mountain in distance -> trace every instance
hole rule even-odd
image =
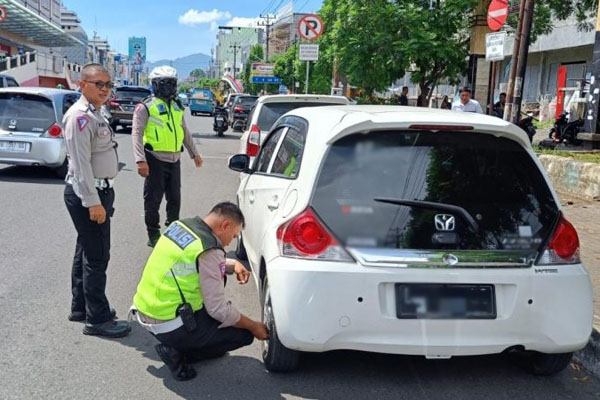
[[[146,63],[149,72],[155,67],[163,65],[172,65],[177,71],[178,76],[180,79],[187,78],[194,69],[200,68],[206,70],[209,65],[211,57],[208,55],[200,53],[194,54],[172,60],[165,59]]]

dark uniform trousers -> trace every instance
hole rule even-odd
[[[218,329],[221,323],[210,316],[204,307],[194,313],[197,328],[192,332],[188,332],[183,326],[171,332],[156,335],[156,338],[162,343],[177,350],[185,357],[201,359],[221,356],[227,352],[249,345],[253,342],[254,336],[249,330],[233,327],[229,327]]]
[[[73,296],[71,308],[72,312],[85,312],[87,322],[93,324],[102,323],[111,320],[109,303],[105,295],[106,281],[106,272],[110,256],[110,218],[113,214],[114,192],[113,188],[97,189],[102,204],[108,215],[104,223],[99,224],[90,219],[89,209],[83,206],[81,200],[75,193],[71,185],[67,183],[64,193],[64,199],[68,210],[77,232],[77,240],[72,269],[72,292]]]
[[[145,150],[145,156],[149,167],[150,175],[145,178],[144,187],[144,207],[145,223],[150,237],[160,234],[160,225],[159,209],[164,195],[166,198],[167,225],[174,221],[179,220],[179,216],[181,203],[181,193],[180,188],[181,184],[180,161],[173,163],[164,162],[157,159],[149,152]]]

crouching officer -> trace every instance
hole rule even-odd
[[[204,219],[197,217],[174,222],[168,227],[158,241],[145,267],[133,301],[132,314],[136,316],[139,323],[154,335],[161,343],[155,346],[157,352],[177,380],[187,380],[196,377],[196,371],[190,364],[201,360],[223,356],[227,352],[251,344],[254,338],[264,340],[269,337],[266,326],[243,315],[225,298],[224,281],[226,273],[235,273],[239,283],[245,284],[251,275],[240,262],[226,258],[224,249],[240,232],[244,225],[244,218],[240,209],[230,202],[218,203]]]
[[[177,77],[175,68],[167,66],[153,68],[149,76],[152,83],[154,94],[146,99],[136,107],[133,117],[132,138],[135,159],[139,176],[145,177],[144,188],[144,215],[149,239],[148,246],[153,247],[160,236],[160,224],[159,209],[163,196],[166,196],[167,226],[172,222],[179,219],[181,201],[180,186],[180,158],[184,146],[198,169],[202,166],[202,160],[195,147],[192,135],[185,125],[183,107],[177,97]]]
[[[110,251],[110,219],[112,215],[114,198],[113,181],[118,172],[117,144],[108,122],[100,113],[100,108],[110,95],[113,84],[107,70],[100,64],[87,64],[82,70],[80,84],[82,95],[64,116],[65,138],[68,160],[68,169],[64,198],[67,208],[77,232],[77,239],[72,268],[72,303],[69,321],[86,321],[83,334],[113,337],[121,337],[129,334],[130,328],[128,323],[113,321],[117,314],[110,307],[105,294],[106,276]]]

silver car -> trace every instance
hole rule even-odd
[[[67,170],[67,162],[62,119],[67,110],[78,100],[81,94],[73,91],[35,87],[0,88],[0,163],[16,165],[35,166],[43,166],[52,168],[60,178],[65,177]]]

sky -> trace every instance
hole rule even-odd
[[[196,53],[210,54],[210,49],[215,47],[218,25],[247,26],[255,23],[260,14],[275,14],[280,7],[292,1],[295,12],[316,12],[321,7],[323,0],[174,0],[167,1],[153,0],[105,0],[94,2],[87,0],[63,0],[63,5],[77,13],[90,39],[96,30],[98,36],[109,41],[112,50],[127,54],[128,50],[128,38],[132,36],[145,36],[147,40],[147,60],[174,59]]]

